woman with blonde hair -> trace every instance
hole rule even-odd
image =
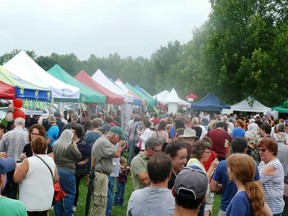
[[[255,173],[256,165],[252,158],[248,155],[239,153],[236,153],[229,156],[227,160],[227,167],[229,179],[235,183],[237,187],[237,192],[229,204],[226,211],[226,216],[233,215],[249,216],[251,215],[255,216],[272,215],[272,213],[267,204],[265,203],[263,190],[259,184],[254,181],[254,177]]]

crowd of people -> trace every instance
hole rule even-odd
[[[112,215],[112,206],[122,206],[127,204],[127,216],[156,215],[192,215],[211,216],[214,204],[214,193],[221,193],[221,198],[218,215],[271,215],[275,216],[288,215],[288,192],[284,190],[288,169],[288,127],[286,121],[269,116],[251,115],[210,115],[204,112],[196,113],[192,116],[180,114],[160,116],[156,114],[132,114],[125,131],[120,127],[120,123],[108,114],[102,120],[83,111],[80,119],[76,112],[71,111],[67,119],[58,111],[40,124],[36,121],[25,122],[25,118],[15,118],[10,130],[4,127],[0,139],[0,183],[1,187],[0,202],[1,215],[48,215],[51,207],[56,215],[73,215],[77,208],[79,194],[85,193],[86,199],[84,215],[95,215],[108,216]],[[62,199],[53,203],[54,185],[58,181],[66,196]],[[131,178],[134,190],[129,199],[124,199],[126,184]],[[88,189],[81,192],[80,185],[82,180]]]

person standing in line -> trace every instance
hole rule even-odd
[[[6,197],[1,194],[2,192],[5,188],[7,180],[7,173],[11,172],[15,169],[16,165],[16,164],[13,158],[0,158],[0,207],[1,215],[4,216],[9,216],[13,215],[22,216],[27,216],[27,213],[26,208],[22,202],[18,200],[13,199]]]
[[[96,160],[92,162],[91,166],[93,167],[94,171],[95,177],[93,181],[94,189],[92,196],[92,205],[91,209],[90,214],[91,215],[105,216],[106,214],[107,201],[108,187],[108,177],[111,173],[113,169],[113,158],[118,158],[121,156],[122,148],[125,144],[125,137],[121,128],[117,126],[113,126],[106,135],[102,135],[95,143],[92,148],[91,158],[95,158]],[[116,148],[115,146],[118,142],[118,146]]]
[[[277,157],[278,147],[276,142],[270,138],[262,138],[258,144],[261,161],[258,167],[260,174],[260,181],[262,182],[264,193],[265,200],[272,212],[274,216],[281,216],[285,205],[283,198],[284,190],[284,171],[281,163]]]
[[[150,185],[150,181],[147,169],[147,165],[150,157],[151,157],[155,154],[161,151],[162,147],[162,141],[157,138],[151,137],[146,142],[145,147],[145,151],[141,151],[138,155],[134,157],[131,163],[131,173],[133,184],[134,190],[140,189],[146,187]]]
[[[63,190],[66,194],[65,200],[61,200],[55,203],[54,210],[56,215],[73,215],[73,206],[75,198],[76,190],[76,180],[75,176],[76,168],[76,161],[81,158],[81,152],[78,150],[76,142],[73,142],[73,138],[74,134],[70,129],[65,129],[61,134],[58,140],[54,144],[53,150],[54,152],[54,156],[55,162],[57,167],[60,180],[60,185]]]
[[[168,182],[170,178],[172,165],[170,160],[167,155],[163,152],[156,154],[150,158],[147,167],[149,178],[151,181],[151,185],[148,187],[142,189],[136,190],[132,193],[128,203],[127,212],[126,216],[136,216],[159,215],[172,216],[174,211],[174,198],[172,195],[171,190],[168,189]]]
[[[228,140],[230,144],[233,138],[225,131],[224,126],[225,128],[225,123],[221,121],[217,121],[219,122],[216,122],[216,129],[213,129],[209,131],[206,135],[207,136],[211,139],[213,144],[212,146],[212,150],[216,152],[217,156],[219,161],[227,159],[226,158],[226,152],[225,150],[226,140]]]
[[[197,216],[199,211],[200,207],[205,200],[205,196],[208,188],[208,179],[206,174],[200,169],[193,168],[189,167],[184,167],[176,177],[174,185],[172,189],[172,194],[175,198],[175,207],[174,216]],[[193,181],[190,180],[193,179]]]
[[[265,203],[263,190],[260,185],[253,180],[256,168],[255,163],[251,157],[245,154],[237,153],[229,156],[227,160],[227,166],[229,179],[235,183],[237,187],[237,192],[229,204],[226,211],[226,216],[236,216],[234,215],[249,216],[251,215],[256,216],[272,216],[272,212],[266,203]]]
[[[116,206],[124,206],[124,196],[126,184],[128,179],[128,175],[130,171],[130,167],[128,165],[127,167],[127,162],[126,158],[122,157],[120,159],[120,172],[118,177],[117,178],[117,190],[115,195],[114,204]]]
[[[16,119],[15,117],[14,124],[15,128],[12,130],[5,133],[0,141],[0,152],[5,152],[7,157],[11,157],[12,158],[17,162],[21,162],[21,160],[20,156],[25,145],[29,142],[28,139],[28,132],[24,129],[25,125],[25,119],[21,117],[17,117]],[[16,199],[17,197],[18,184],[16,184],[13,180],[14,170],[10,171],[12,172],[7,173],[7,176],[8,182],[2,194],[3,194],[10,198]]]

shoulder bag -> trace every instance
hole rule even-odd
[[[57,202],[63,199],[66,195],[66,194],[61,187],[59,183],[59,181],[55,183],[54,184],[54,195],[52,205],[53,205]],[[37,157],[46,165],[49,170],[51,174],[52,180],[53,182],[53,174],[51,169],[48,165],[42,158],[37,155],[34,155]]]

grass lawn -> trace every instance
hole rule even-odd
[[[130,196],[133,191],[133,187],[132,180],[131,176],[129,176],[128,181],[126,185],[125,192],[125,206],[119,207],[117,207],[113,206],[112,212],[112,216],[125,216],[126,214],[127,204]],[[79,188],[80,193],[78,201],[77,212],[75,212],[75,216],[84,216],[85,214],[85,210],[86,196],[87,192],[86,179],[82,179],[80,186],[80,190]],[[216,216],[217,216],[220,204],[220,195],[215,195],[214,199],[213,214],[211,215]],[[50,211],[52,216],[54,215],[54,211]],[[115,183],[115,191],[116,189],[116,181]]]

